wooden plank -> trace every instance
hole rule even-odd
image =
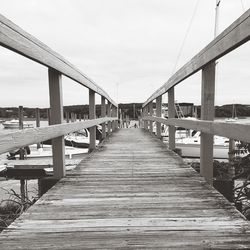
[[[167,119],[153,116],[151,117],[144,117],[143,120],[145,119],[147,120],[158,121],[164,124],[169,125],[177,126],[198,131],[201,131],[209,134],[221,136],[250,143],[250,133],[249,135],[250,126],[249,124],[231,123],[222,122],[214,121],[203,121],[199,120],[179,119],[175,118],[171,119]]]
[[[117,133],[113,133],[100,148],[85,158],[80,164],[69,176],[62,179],[37,202],[22,215],[6,230],[0,234],[0,248],[9,250],[18,249],[141,249],[235,249],[241,248],[248,249],[250,245],[250,225],[230,203],[219,193],[209,185],[191,168],[184,164],[181,158],[167,149],[161,141],[139,129],[120,129]]]
[[[230,52],[248,41],[250,37],[250,28],[249,30],[250,22],[250,10],[248,10],[241,16],[219,35],[202,50],[196,55],[173,75],[170,79],[151,95],[143,105],[143,107],[153,100],[167,92],[168,90],[184,80],[198,71],[211,62],[216,60],[222,57],[226,54]]]
[[[113,105],[118,106],[101,87],[97,85],[94,81],[89,78],[60,55],[54,51],[37,39],[29,34],[9,20],[2,15],[0,15],[0,45],[9,49],[41,64],[54,69],[60,72],[64,75],[99,94],[109,100]]]
[[[202,71],[202,85],[201,108],[201,120],[207,120],[214,121],[214,115],[215,111],[214,110],[215,88],[215,71],[216,63],[212,62],[205,67]],[[213,135],[206,133],[201,132],[200,153],[200,173],[212,186],[213,184]]]
[[[53,69],[49,68],[48,72],[49,82],[50,107],[51,111],[51,119],[50,121],[52,125],[58,124],[62,124],[63,122],[63,111],[62,88],[62,78],[61,74],[57,71]],[[64,175],[65,177],[65,153],[64,136],[59,136],[52,139],[52,148],[53,162],[53,166],[54,178],[57,179],[61,179]]]
[[[168,119],[175,118],[175,98],[174,87],[168,91]],[[175,150],[175,127],[173,126],[169,126],[169,149],[173,150],[174,148]]]
[[[95,92],[90,89],[89,90],[89,119],[91,120],[96,118],[96,114],[95,99]],[[96,126],[94,126],[89,128],[90,134],[89,150],[92,150],[96,148]]]

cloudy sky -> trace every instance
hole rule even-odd
[[[214,35],[215,5],[215,0],[0,0],[2,14],[12,21],[59,53],[106,90],[113,99],[119,103],[138,102],[143,102],[159,87],[180,67],[190,59],[212,40]],[[47,68],[3,48],[0,48],[0,77],[1,91],[0,106],[16,106],[49,107],[48,91]],[[248,87],[250,78],[249,63],[250,44],[248,43],[219,61],[216,89],[216,105],[227,103],[250,103]],[[250,7],[250,0],[222,0],[220,5],[219,30],[223,30]],[[181,102],[189,102],[200,103],[200,89],[201,77],[199,72],[176,87],[176,101]],[[88,103],[88,91],[80,85],[64,77],[63,79],[64,105],[83,104]],[[98,96],[97,101],[101,101]]]

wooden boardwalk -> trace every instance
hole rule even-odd
[[[160,141],[139,129],[121,129],[104,142],[100,148],[85,159],[81,163],[71,174],[61,180],[34,205],[6,230],[0,236],[0,249],[123,249],[201,249],[220,248],[225,249],[250,248],[250,224],[216,191],[205,183],[201,177],[192,169],[184,164],[181,158],[172,152],[168,151]]]

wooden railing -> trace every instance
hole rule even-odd
[[[209,183],[213,183],[213,136],[215,135],[224,136],[232,139],[241,140],[246,142],[250,142],[250,125],[231,124],[220,122],[214,122],[214,107],[215,85],[216,60],[245,43],[250,39],[250,10],[248,10],[239,18],[196,55],[170,78],[170,79],[151,95],[143,105],[143,112],[144,128],[153,132],[153,121],[157,121],[157,126],[156,133],[159,138],[161,135],[161,123],[165,124],[169,126],[169,149],[175,149],[175,127],[180,126],[189,129],[200,130],[201,132],[200,159],[201,173]],[[183,119],[175,119],[174,94],[174,86],[180,83],[187,78],[199,71],[202,70],[202,78],[201,82],[202,86],[201,103],[201,120],[194,121]],[[168,92],[168,119],[161,118],[161,109],[162,95]],[[153,116],[153,102],[156,98],[156,116]]]
[[[38,143],[45,140],[52,139],[54,177],[58,179],[62,178],[65,174],[64,135],[68,133],[86,128],[90,129],[90,150],[96,148],[96,126],[102,123],[102,137],[106,138],[106,122],[108,133],[115,130],[118,126],[117,120],[118,110],[118,106],[109,96],[104,90],[61,56],[44,44],[1,15],[0,16],[0,45],[34,61],[48,67],[48,75],[51,115],[50,126],[41,128],[28,129],[3,135],[0,137],[0,153],[4,153],[14,149],[26,146],[34,143]],[[66,76],[78,83],[89,89],[89,119],[91,120],[67,124],[63,124],[63,112],[62,89],[62,75]],[[102,118],[96,119],[95,94],[101,95],[101,114]]]

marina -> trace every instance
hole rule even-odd
[[[246,0],[239,1],[240,13],[236,9],[237,2],[229,0],[221,7],[222,0],[202,2],[198,0],[182,1],[181,7],[174,1],[125,1],[119,0],[72,2],[61,0],[28,1],[22,2],[14,0],[15,8],[6,1],[2,6],[4,15],[0,15],[0,63],[3,67],[0,72],[2,97],[0,101],[0,206],[0,249],[42,249],[46,250],[63,249],[250,249],[250,243],[250,109],[248,93],[250,75],[246,63],[249,50],[250,30],[250,9],[246,9]],[[26,29],[46,42],[46,44],[26,31]],[[219,17],[220,10],[225,11],[222,16],[228,20]],[[48,46],[56,47],[60,54]],[[112,98],[107,92],[113,93],[116,98]],[[91,77],[85,75],[85,70],[89,72]]]

